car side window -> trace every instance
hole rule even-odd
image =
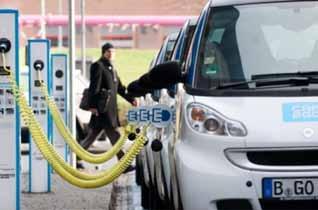
[[[225,62],[220,49],[220,45],[224,31],[223,27],[222,29],[219,29],[211,30],[206,40],[206,42],[204,50],[204,57],[202,66],[201,71],[201,75],[206,78],[213,78],[220,70],[224,70],[225,66]]]
[[[235,26],[239,15],[238,11],[232,7],[227,7],[223,8],[216,8],[211,12],[201,41],[197,69],[195,85],[197,88],[209,89],[224,83],[231,82],[239,79],[240,81],[244,76],[242,73],[239,52],[237,46]]]

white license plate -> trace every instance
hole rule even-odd
[[[263,181],[263,198],[266,199],[271,199],[292,200],[316,199],[318,199],[318,178],[264,178]]]

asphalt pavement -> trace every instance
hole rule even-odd
[[[52,192],[48,193],[27,193],[28,181],[28,171],[27,162],[28,156],[23,154],[22,159],[22,174],[21,181],[22,185],[21,202],[21,210],[100,210],[143,210],[140,206],[140,189],[135,183],[135,173],[132,172],[122,175],[113,183],[103,187],[95,189],[82,189],[69,184],[56,174],[52,173]],[[105,164],[99,165],[84,164],[86,172],[95,173],[99,170],[107,168],[116,163],[116,159],[114,158]],[[94,149],[105,148],[105,145],[96,145]]]

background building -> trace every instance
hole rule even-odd
[[[110,41],[118,47],[137,48],[158,48],[162,42],[167,33],[179,30],[184,20],[190,16],[197,16],[207,0],[198,0],[194,1],[188,0],[100,0],[86,0],[86,6],[85,10],[87,19],[86,26],[86,44],[88,48],[96,48],[106,41]],[[42,20],[46,22],[46,35],[52,42],[52,46],[58,46],[60,41],[60,45],[67,46],[68,40],[68,21],[67,17],[68,7],[68,0],[42,0],[45,4],[45,16],[41,16],[41,0],[0,0],[0,8],[15,8],[20,11],[21,41],[21,45],[25,44],[27,39],[32,38],[39,38],[41,35],[40,25]],[[80,21],[78,18],[76,30],[77,38],[77,47],[80,47],[81,30]],[[80,15],[80,0],[76,0],[76,14]],[[149,21],[157,19],[161,21]],[[121,21],[117,20],[121,17]]]

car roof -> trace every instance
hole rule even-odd
[[[189,25],[196,25],[197,23],[198,17],[193,18],[189,19]]]
[[[214,7],[219,6],[239,5],[244,4],[249,4],[266,3],[284,2],[298,1],[296,0],[210,0],[209,2],[210,6]]]
[[[179,32],[175,32],[168,34],[167,39],[170,41],[176,41],[176,40],[178,36]]]

